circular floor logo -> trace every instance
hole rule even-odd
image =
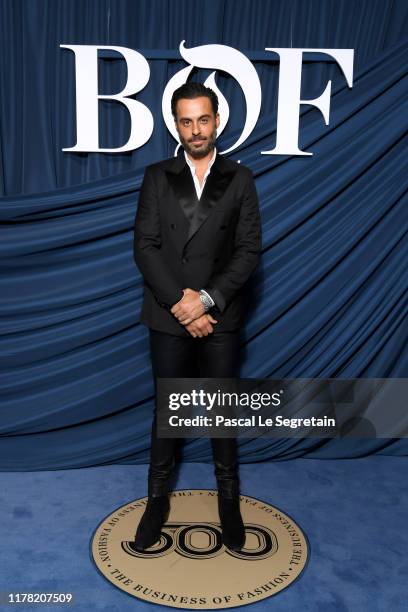
[[[112,584],[131,595],[149,602],[178,608],[199,609],[219,609],[244,605],[269,597],[286,588],[298,578],[305,566],[308,555],[308,546],[305,536],[297,524],[287,515],[271,505],[254,498],[241,495],[241,509],[246,531],[245,547],[238,553],[226,549],[222,542],[217,506],[217,492],[209,490],[183,490],[173,492],[170,497],[171,511],[159,542],[142,553],[133,548],[133,539],[137,525],[145,509],[147,497],[127,503],[103,520],[94,533],[91,544],[93,560],[101,572]]]

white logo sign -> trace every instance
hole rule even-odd
[[[76,69],[76,110],[77,142],[74,147],[62,149],[71,152],[94,152],[109,153],[130,151],[142,146],[148,142],[154,127],[153,117],[146,105],[129,97],[141,91],[149,82],[150,70],[147,60],[137,51],[125,47],[92,45],[59,45],[74,52]],[[227,101],[215,82],[216,69],[221,70],[235,78],[242,90],[246,104],[246,117],[242,131],[236,142],[222,153],[229,153],[243,144],[255,127],[260,112],[262,96],[259,78],[254,66],[244,54],[230,46],[215,44],[198,46],[187,49],[182,41],[179,48],[181,56],[189,65],[174,75],[163,90],[162,109],[165,124],[177,142],[178,136],[172,115],[170,102],[174,90],[185,83],[194,68],[214,69],[204,84],[215,91],[219,100],[220,125],[216,133],[219,137],[228,122],[230,113]],[[274,149],[260,152],[261,154],[288,155],[310,155],[314,153],[300,150],[298,146],[300,105],[305,104],[317,107],[322,114],[326,125],[329,125],[331,88],[331,81],[328,81],[322,95],[312,100],[300,99],[303,54],[309,52],[326,54],[334,58],[340,67],[350,88],[353,83],[353,49],[266,48],[265,50],[278,54],[280,61],[276,144]],[[117,148],[100,148],[98,133],[98,103],[100,99],[116,100],[126,106],[130,114],[131,126],[129,139],[125,145]],[[126,62],[128,74],[127,83],[121,92],[108,95],[98,95],[98,51],[108,49],[120,53]]]

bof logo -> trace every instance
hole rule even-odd
[[[149,108],[140,101],[130,97],[146,88],[150,78],[150,67],[145,57],[136,50],[120,46],[92,45],[59,45],[75,53],[76,109],[77,143],[73,146],[61,150],[72,152],[120,153],[140,148],[150,140],[154,127],[154,118]],[[248,58],[239,50],[226,45],[210,44],[186,48],[184,39],[179,46],[180,55],[188,65],[176,73],[165,86],[162,96],[162,110],[164,122],[175,140],[179,142],[170,108],[170,101],[174,90],[187,81],[195,67],[214,70],[204,83],[216,91],[219,99],[220,124],[217,133],[218,137],[226,126],[230,114],[228,103],[215,81],[216,71],[221,71],[233,77],[240,87],[245,100],[246,110],[244,125],[236,141],[228,149],[219,152],[225,154],[235,150],[245,142],[255,128],[260,113],[262,98],[261,85],[257,71]],[[301,105],[315,106],[324,118],[325,124],[329,126],[331,91],[331,80],[327,81],[324,91],[315,99],[301,99],[301,86],[303,59],[305,53],[322,54],[329,56],[338,64],[346,80],[348,87],[352,88],[354,49],[316,48],[283,48],[267,47],[264,51],[279,56],[279,85],[276,136],[276,143],[273,149],[260,152],[265,155],[314,155],[299,148],[299,114]],[[110,100],[121,104],[127,108],[130,120],[130,137],[123,146],[114,148],[100,148],[99,141],[98,105],[100,100]],[[98,77],[98,51],[118,53],[126,63],[128,76],[126,84],[122,91],[109,94],[99,94]]]
[[[278,549],[277,538],[273,531],[262,525],[262,526],[252,523],[245,523],[245,533],[251,537],[251,548],[245,546],[238,552],[227,549],[222,542],[222,534],[220,525],[212,522],[188,523],[169,522],[162,527],[161,539],[155,546],[142,552],[135,549],[133,541],[122,541],[122,549],[129,555],[145,559],[162,557],[171,553],[175,553],[183,557],[191,559],[209,559],[224,553],[246,561],[266,559],[276,553]]]

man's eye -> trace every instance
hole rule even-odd
[[[186,126],[190,123],[189,120],[184,120],[183,123],[184,126]]]
[[[200,121],[203,123],[208,123],[208,119],[204,118]]]

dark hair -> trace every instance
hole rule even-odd
[[[174,91],[171,100],[171,111],[175,119],[177,118],[176,111],[177,102],[181,99],[192,99],[204,96],[210,99],[214,115],[218,112],[218,98],[215,92],[210,88],[205,86],[201,83],[193,82],[192,81],[182,85]]]

